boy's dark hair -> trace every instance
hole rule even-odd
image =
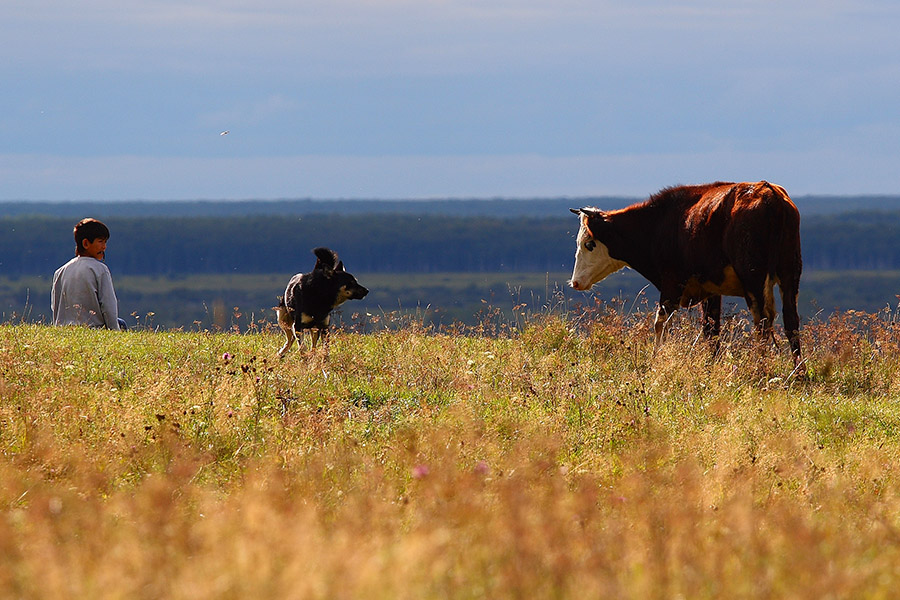
[[[74,228],[74,237],[76,244],[76,254],[79,255],[83,253],[83,241],[87,240],[91,242],[99,238],[108,240],[110,236],[109,228],[99,220],[91,218],[85,218],[78,222]]]

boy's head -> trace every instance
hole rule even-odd
[[[79,256],[88,256],[102,261],[105,256],[106,243],[110,236],[109,230],[105,224],[98,220],[91,218],[85,218],[78,222],[74,228],[74,237],[76,244],[76,254]]]

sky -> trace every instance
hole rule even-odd
[[[351,198],[516,198],[626,195],[644,197],[665,186],[723,180],[777,182],[793,195],[900,194],[900,4],[894,0],[619,0],[3,0],[0,11],[0,200],[55,200]]]

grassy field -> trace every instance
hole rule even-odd
[[[787,350],[762,349],[747,336],[745,321],[729,319],[718,355],[697,338],[698,324],[688,315],[675,319],[667,342],[654,354],[649,314],[624,315],[598,308],[588,313],[534,314],[525,323],[491,323],[437,335],[412,319],[375,333],[336,332],[326,352],[290,353],[282,362],[272,358],[280,340],[268,330],[249,334],[139,330],[123,333],[23,324],[0,326],[0,598],[891,598],[900,587],[900,327],[897,314],[841,313],[803,329],[808,378],[795,377]]]

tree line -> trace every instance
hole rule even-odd
[[[104,217],[112,232],[106,260],[115,275],[154,275],[172,277],[200,274],[292,273],[310,270],[315,260],[310,250],[323,244],[337,251],[351,272],[559,272],[572,268],[577,220],[572,214],[565,217],[472,217],[426,214],[312,214],[301,216]],[[900,269],[900,212],[865,212],[804,217],[801,234],[805,269],[834,270],[873,270]],[[10,277],[50,274],[74,254],[73,218],[37,216],[9,216],[0,218],[0,275]]]
[[[583,197],[501,198],[408,199],[402,200],[367,199],[309,199],[204,200],[22,201],[0,201],[0,217],[13,216],[19,217],[51,216],[77,219],[85,215],[93,215],[99,218],[126,217],[163,217],[170,218],[268,216],[279,218],[315,215],[393,215],[519,218],[523,217],[560,218],[568,216],[568,208],[591,206],[607,209],[622,208],[647,198],[616,196],[587,196]],[[900,211],[900,196],[893,195],[843,196],[825,196],[808,195],[792,197],[803,216],[828,215],[865,211]]]

